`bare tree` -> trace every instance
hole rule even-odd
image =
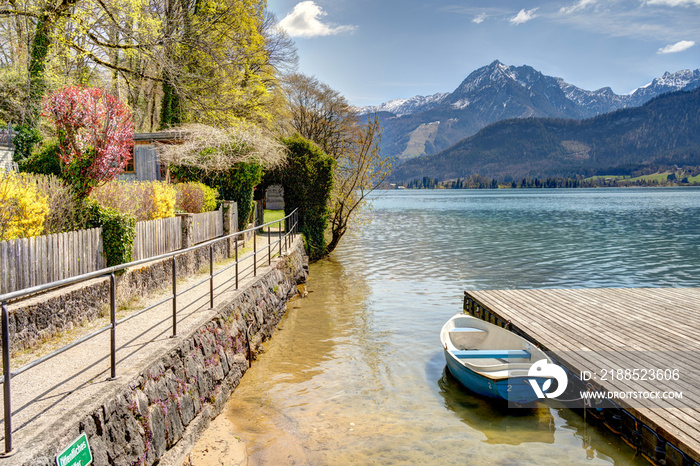
[[[392,160],[381,157],[379,146],[381,135],[381,126],[377,117],[369,117],[366,123],[362,123],[353,109],[342,95],[314,77],[294,73],[285,81],[285,88],[288,98],[293,128],[302,136],[313,141],[336,160],[336,167],[334,175],[334,190],[331,204],[330,229],[331,238],[326,247],[326,255],[335,249],[357,215],[367,204],[368,195],[383,184],[389,176]]]
[[[185,125],[171,130],[180,134],[182,142],[178,144],[158,144],[158,151],[161,162],[167,165],[180,165],[200,169],[205,173],[211,173],[227,171],[237,163],[255,163],[267,169],[278,167],[286,161],[286,150],[282,144],[267,131],[259,126],[241,123],[224,129],[198,124]]]

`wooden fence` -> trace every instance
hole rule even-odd
[[[103,254],[101,228],[100,228],[0,242],[0,294],[6,293],[63,279],[98,270],[106,266]],[[182,219],[178,217],[136,223],[133,260],[139,260],[177,250],[182,248]],[[193,215],[192,242],[197,244],[223,235],[223,213],[221,209],[216,211]]]
[[[94,271],[105,267],[105,262],[102,255],[102,246],[101,227],[88,230],[83,230],[0,242],[0,294],[14,291],[51,282]]]
[[[133,260],[139,260],[163,254],[180,249],[182,244],[182,222],[180,217],[169,218],[138,222],[136,224],[136,236],[134,242]]]
[[[193,214],[193,244],[197,244],[223,235],[223,219],[222,210],[221,209],[211,212],[197,214]]]

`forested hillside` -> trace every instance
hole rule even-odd
[[[604,174],[624,174],[650,164],[700,165],[700,88],[689,92],[682,91],[657,97],[643,106],[619,111],[584,120],[542,119],[537,118],[505,120],[486,127],[476,134],[435,155],[408,160],[393,171],[393,180],[405,181],[426,176],[438,180],[456,179],[474,174],[500,179],[511,178]]]

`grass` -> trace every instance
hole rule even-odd
[[[616,180],[625,179],[629,178],[629,176],[619,175],[597,175],[595,176],[589,177],[584,179],[584,181],[596,181],[612,179]]]
[[[284,210],[266,210],[268,209],[264,210],[264,222],[262,223],[267,223],[273,221],[277,221],[283,219],[285,216]]]
[[[668,181],[668,175],[674,172],[666,172],[662,173],[659,173],[632,178],[630,178],[630,181],[642,181],[640,180],[649,181],[656,181],[660,183],[664,183]]]
[[[668,175],[675,173],[672,171],[667,171],[662,173],[658,173],[636,177],[623,176],[617,175],[600,175],[591,177],[584,179],[587,181],[595,181],[611,179],[614,180],[624,180],[632,182],[640,181],[651,182],[656,182],[660,185],[665,185],[668,181]],[[700,174],[692,177],[688,177],[688,184],[700,183]],[[682,172],[675,172],[677,178],[673,183],[677,183],[682,179],[686,177]]]

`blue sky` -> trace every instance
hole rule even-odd
[[[508,65],[530,65],[548,75],[564,78],[567,82],[588,90],[609,86],[618,94],[627,93],[668,71],[700,68],[700,0],[606,0],[518,1],[484,0],[471,1],[447,0],[268,0],[268,7],[295,41],[300,58],[299,71],[316,77],[344,94],[353,105],[374,105],[391,99],[453,91],[470,72],[497,59]]]

